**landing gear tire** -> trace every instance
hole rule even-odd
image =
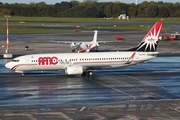
[[[88,74],[88,76],[92,76],[93,75],[92,71],[89,71]]]

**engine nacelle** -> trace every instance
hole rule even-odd
[[[70,66],[65,68],[65,72],[68,76],[69,75],[82,74],[83,73],[83,69],[82,66]]]
[[[96,46],[99,47],[100,43],[97,42]]]
[[[72,42],[70,45],[71,48],[72,46],[72,48],[76,46],[76,43]]]

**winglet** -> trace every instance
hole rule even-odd
[[[135,56],[136,52],[134,52],[125,64],[130,64],[133,60]]]

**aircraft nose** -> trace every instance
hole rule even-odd
[[[9,62],[5,64],[5,67],[9,69],[11,69],[12,66],[10,62]]]

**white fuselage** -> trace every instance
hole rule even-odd
[[[135,64],[149,60],[156,57],[158,53],[159,52],[100,52],[96,53],[91,52],[93,53],[60,53],[40,54],[34,54],[21,56],[14,59],[10,62],[5,65],[8,68],[13,70],[17,72],[23,73],[29,71],[34,71],[38,70],[42,71],[49,70],[64,70],[69,67],[73,67],[73,70],[77,71],[75,70],[78,68],[82,68],[83,70],[84,71],[88,69],[96,69],[111,68],[115,68],[127,66]],[[134,54],[133,58],[131,58],[133,54]]]

